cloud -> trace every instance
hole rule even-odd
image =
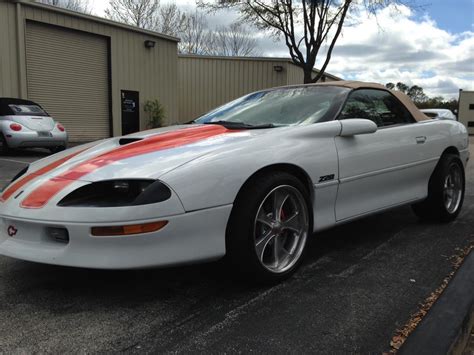
[[[335,48],[327,71],[335,75],[351,80],[373,81],[382,83],[402,81],[409,85],[421,85],[429,95],[441,95],[447,97],[457,97],[459,88],[467,90],[474,89],[474,32],[469,31],[457,34],[452,34],[438,27],[435,21],[427,16],[419,18],[408,7],[388,7],[378,12],[376,17],[370,16],[361,9],[358,14],[359,22],[344,28]],[[284,43],[276,43],[270,38],[261,36],[258,41],[265,56],[288,56],[288,51]],[[323,48],[318,65],[321,67],[325,53]]]
[[[328,71],[349,79],[376,81],[382,83],[402,81],[410,85],[421,85],[429,95],[440,95],[448,97],[457,97],[459,89],[474,89],[474,32],[466,32],[458,34],[453,34],[439,28],[433,20],[426,16],[419,18],[406,7],[394,14],[393,8],[386,8],[378,13],[377,17],[366,17],[365,21],[357,25],[345,28],[342,35],[335,48],[331,62],[328,67]]]

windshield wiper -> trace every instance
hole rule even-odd
[[[266,124],[263,124],[253,125],[241,122],[224,121],[220,120],[222,121],[216,121],[204,122],[204,124],[216,124],[221,125],[229,129],[258,129],[273,128],[276,126],[270,123]]]

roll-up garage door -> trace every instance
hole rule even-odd
[[[27,64],[28,98],[42,105],[55,119],[66,127],[72,142],[90,141],[110,136],[108,60],[108,41],[105,37],[28,21],[26,27],[26,50]]]

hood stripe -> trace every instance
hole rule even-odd
[[[193,143],[222,134],[230,132],[238,132],[235,130],[229,130],[222,126],[218,125],[208,125],[182,129],[175,131],[167,132],[129,144],[90,159],[75,166],[56,177],[52,178],[40,186],[28,195],[21,203],[21,207],[26,208],[41,208],[45,205],[57,194],[69,185],[86,175],[98,169],[114,163],[121,160],[161,150],[174,148]]]
[[[84,149],[71,154],[66,156],[32,173],[22,177],[5,190],[0,198],[0,202],[4,202],[10,198],[14,194],[24,186],[36,178],[41,176],[55,169],[78,154],[83,153]]]

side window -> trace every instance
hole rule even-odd
[[[358,118],[364,118],[372,120],[380,127],[411,123],[415,122],[409,111],[391,94],[387,91],[379,90],[365,89],[363,90],[357,90],[351,93],[340,115],[339,119]]]
[[[360,118],[368,119],[374,121],[380,127],[381,123],[378,116],[372,101],[371,94],[370,96],[372,90],[357,90],[352,92],[347,100],[343,109],[340,114],[339,119]]]

